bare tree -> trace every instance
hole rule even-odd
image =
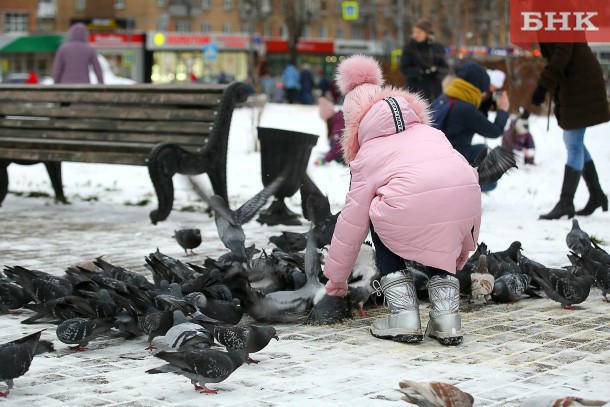
[[[290,60],[296,61],[297,53],[297,43],[303,34],[305,29],[311,22],[314,17],[315,10],[317,10],[314,0],[282,0],[282,6],[284,11],[285,21],[288,33],[289,52]]]

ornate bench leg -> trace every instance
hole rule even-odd
[[[6,196],[8,191],[8,177],[7,168],[10,163],[10,161],[6,160],[0,160],[0,205],[1,207],[2,203]]]
[[[148,161],[149,174],[155,190],[158,200],[158,208],[150,212],[149,216],[153,224],[157,224],[157,222],[167,219],[173,207],[174,191],[172,178],[178,169],[178,163],[179,157],[174,146],[168,145],[160,145],[152,151]]]
[[[55,200],[64,204],[68,204],[69,203],[67,199],[64,194],[62,182],[62,177],[61,162],[43,162],[46,168],[49,175],[50,180],[55,193]]]

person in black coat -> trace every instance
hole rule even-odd
[[[496,99],[497,111],[494,122],[490,122],[485,115],[479,109],[483,93],[489,89],[490,79],[484,67],[473,61],[468,61],[458,68],[455,78],[444,92],[449,98],[453,99],[452,106],[446,118],[444,130],[446,136],[456,150],[460,153],[472,164],[477,156],[486,145],[482,144],[472,144],[472,139],[475,133],[487,138],[496,138],[502,135],[509,116],[508,110],[510,105],[505,91]]]
[[[405,78],[408,90],[415,93],[419,93],[429,102],[437,98],[442,92],[442,80],[450,70],[446,61],[445,50],[443,46],[433,41],[430,35],[432,35],[432,24],[427,20],[419,20],[412,29],[412,38],[409,42],[403,49],[400,61],[400,69]]]
[[[559,125],[564,131],[563,137],[567,152],[567,162],[564,168],[564,177],[559,201],[551,211],[540,216],[540,219],[558,219],[566,215],[571,219],[575,214],[586,216],[591,214],[600,206],[604,212],[608,210],[608,199],[601,187],[593,160],[584,143],[585,128],[610,121],[610,115],[603,74],[599,63],[587,43],[540,43],[540,50],[547,63],[540,76],[538,84],[533,93],[532,100],[533,105],[540,105],[545,101],[547,93],[552,95],[555,108],[554,112]],[[589,200],[582,210],[575,211],[573,199],[582,174],[590,194]]]

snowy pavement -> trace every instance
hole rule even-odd
[[[280,339],[253,356],[262,361],[257,365],[243,365],[222,383],[208,385],[219,393],[206,396],[195,391],[187,378],[170,374],[148,375],[144,371],[164,363],[145,350],[145,338],[128,341],[115,337],[101,338],[89,344],[89,351],[75,353],[56,339],[53,324],[21,325],[29,310],[18,316],[0,316],[0,344],[45,327],[42,338],[54,341],[57,352],[35,357],[29,372],[15,381],[15,388],[0,406],[159,406],[220,405],[224,406],[325,405],[377,406],[404,405],[397,390],[399,380],[444,381],[474,395],[476,406],[517,406],[526,398],[547,394],[610,400],[610,335],[609,304],[602,302],[599,289],[593,289],[589,298],[572,312],[547,299],[524,299],[513,305],[464,305],[461,309],[465,339],[459,347],[443,347],[431,339],[414,345],[378,340],[367,331],[373,318],[387,312],[383,309],[369,309],[366,319],[355,312],[353,320],[339,326],[276,325]],[[10,166],[11,191],[0,209],[0,265],[19,265],[61,275],[66,266],[102,255],[110,262],[150,276],[143,258],[156,250],[189,262],[202,262],[207,255],[215,257],[224,252],[212,219],[202,212],[203,206],[177,175],[176,205],[168,220],[153,226],[147,217],[155,202],[146,168],[65,163],[64,184],[71,205],[56,205],[51,198],[19,196],[15,193],[51,191],[43,166]],[[484,213],[481,237],[493,251],[505,249],[514,240],[522,240],[526,256],[555,268],[567,263],[565,237],[571,223],[566,220],[543,222],[535,220],[540,210],[549,210],[557,196],[563,162],[560,137],[556,133],[538,136],[538,167],[517,170],[500,183],[498,189],[484,199]],[[247,147],[229,158],[229,191],[234,207],[260,188],[260,156]],[[339,209],[350,176],[343,167],[310,168],[310,175],[329,197],[334,211]],[[244,226],[248,241],[260,248],[271,248],[267,238],[283,230],[304,231],[306,226],[262,226],[254,221]],[[205,243],[188,259],[172,237],[174,229],[184,226],[200,227]],[[610,240],[610,215],[600,212],[581,220],[581,227],[606,243]],[[598,137],[593,152],[604,185],[610,186],[610,145]],[[237,110],[233,124],[230,151],[236,152],[235,141],[246,147],[249,135],[247,112]],[[304,130],[321,134],[324,125],[315,124],[316,110],[301,108],[288,118],[297,127],[300,120],[307,120]],[[270,106],[273,117],[262,118],[267,126],[281,120],[285,106]],[[287,201],[298,212],[298,195]],[[323,137],[313,154],[326,149]],[[421,310],[424,327],[428,318],[424,303]],[[586,191],[579,190],[578,205],[582,204]],[[152,342],[163,349],[162,337]],[[531,126],[546,127],[546,119]],[[608,124],[597,133],[608,133]]]

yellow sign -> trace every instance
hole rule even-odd
[[[402,50],[400,49],[393,49],[391,53],[391,66],[394,68],[398,66],[400,62],[400,59],[402,55]]]
[[[359,13],[358,2],[356,1],[343,1],[342,4],[342,15],[344,20],[357,20],[359,17]]]
[[[155,45],[160,46],[164,44],[165,42],[165,35],[161,33],[156,33],[154,36],[153,40]]]

